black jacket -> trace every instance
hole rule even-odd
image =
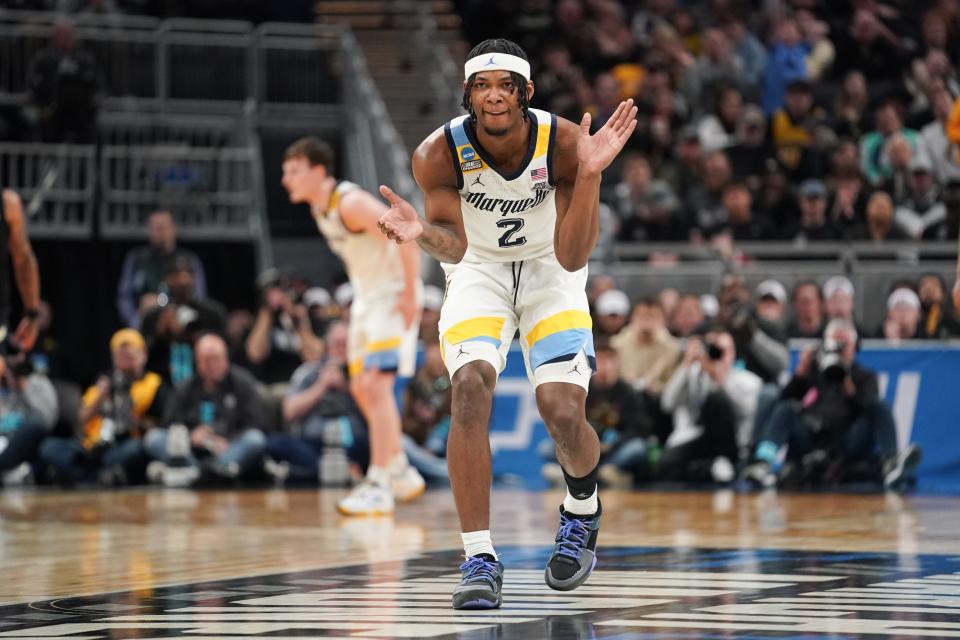
[[[240,367],[232,366],[224,380],[213,392],[206,391],[199,377],[195,376],[181,383],[175,390],[166,408],[163,424],[167,426],[179,423],[191,429],[201,424],[210,424],[218,435],[228,438],[240,435],[248,429],[265,429],[264,409],[253,377]]]

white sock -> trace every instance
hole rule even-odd
[[[377,486],[384,488],[390,488],[390,472],[384,468],[375,466],[371,464],[368,468],[366,479]]]
[[[401,450],[391,458],[387,468],[392,476],[398,476],[404,473],[409,465],[408,459],[404,451]]]
[[[483,530],[481,531],[476,531],[461,533],[462,540],[466,557],[468,558],[482,554],[488,554],[495,559],[499,559],[493,547],[489,530]]]
[[[595,515],[599,508],[598,495],[596,487],[594,491],[589,498],[581,500],[574,498],[570,493],[568,488],[566,497],[564,498],[563,505],[565,512],[580,515]]]

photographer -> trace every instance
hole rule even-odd
[[[148,348],[147,368],[161,375],[167,383],[177,384],[193,376],[193,343],[199,335],[205,332],[224,332],[226,314],[223,306],[212,300],[201,297],[196,290],[192,259],[184,255],[176,255],[166,264],[165,277],[161,292],[158,296],[158,306],[147,313],[142,324],[143,332]]]
[[[109,340],[113,366],[109,375],[103,375],[83,395],[79,418],[83,431],[81,439],[67,438],[47,438],[40,447],[40,458],[55,470],[60,481],[70,483],[91,479],[98,471],[100,484],[119,485],[142,481],[146,465],[146,458],[141,443],[142,434],[161,419],[167,395],[167,388],[158,374],[145,371],[146,347],[142,335],[134,329],[121,329]]]
[[[659,476],[665,480],[676,480],[730,482],[734,477],[734,468],[738,455],[738,446],[750,439],[762,381],[756,374],[733,367],[737,357],[733,338],[727,331],[714,329],[707,333],[703,342],[696,338],[689,339],[682,363],[663,390],[661,401],[662,409],[673,416],[673,431],[667,439],[659,465]]]
[[[850,462],[882,462],[885,487],[895,487],[919,461],[919,449],[913,444],[898,455],[894,421],[890,409],[880,397],[876,375],[856,362],[857,332],[851,321],[836,319],[828,323],[820,349],[803,351],[793,377],[784,390],[769,419],[761,426],[755,456],[756,462],[743,470],[746,478],[763,486],[771,486],[779,482],[775,472],[778,453],[781,447],[788,445],[787,458],[803,479],[813,482],[842,480]]]
[[[717,320],[727,328],[735,342],[736,352],[743,361],[745,368],[759,376],[765,383],[774,383],[789,364],[789,352],[786,345],[786,333],[783,325],[773,319],[772,307],[779,307],[781,311],[786,301],[786,290],[775,280],[763,281],[757,288],[757,303],[755,308],[750,307],[750,293],[741,277],[727,276],[718,298],[720,308]]]
[[[3,484],[20,484],[30,477],[32,471],[30,464],[36,456],[39,445],[55,423],[58,413],[57,397],[52,384],[46,377],[33,372],[29,361],[22,357],[0,356],[0,473],[3,477]]]
[[[249,361],[255,368],[258,378],[267,385],[280,385],[284,388],[297,368],[304,362],[315,362],[322,356],[324,348],[321,340],[314,334],[306,306],[300,302],[292,291],[287,281],[275,268],[262,273],[258,280],[261,301],[254,325],[246,341],[246,354]]]

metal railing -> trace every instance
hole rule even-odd
[[[462,83],[462,74],[452,59],[449,50],[442,42],[434,14],[427,2],[415,2],[418,21],[416,33],[416,43],[421,57],[429,74],[429,80],[431,91],[438,106],[438,114],[443,119],[450,119],[462,113],[461,92],[458,90]]]
[[[283,110],[315,108],[319,104],[333,105],[340,99],[338,65],[342,28],[334,26],[266,23],[258,26],[246,22],[184,19],[115,19],[104,17],[79,17],[72,22],[79,48],[88,51],[95,61],[101,82],[103,106],[109,109],[145,110],[242,111],[246,100],[253,97],[261,107]],[[60,16],[50,13],[0,10],[0,103],[27,103],[32,62],[47,47]]]

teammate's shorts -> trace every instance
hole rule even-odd
[[[473,361],[489,362],[498,374],[503,370],[511,343],[518,329],[528,377],[535,386],[550,382],[565,382],[588,388],[591,374],[595,369],[595,355],[592,334],[592,323],[585,291],[587,268],[572,272],[565,271],[552,255],[519,262],[495,263],[462,263],[448,268],[446,296],[442,307],[439,327],[443,357],[451,378],[461,366]]]
[[[419,331],[419,317],[415,318],[410,328],[405,326],[402,314],[395,308],[401,294],[397,288],[357,295],[351,303],[348,342],[349,372],[351,376],[367,370],[394,372],[401,376],[411,376],[415,373],[417,343]],[[418,294],[422,299],[422,290]]]

